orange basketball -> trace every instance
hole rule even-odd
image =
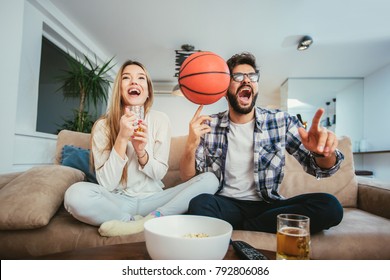
[[[196,52],[187,57],[180,68],[178,81],[180,86],[181,91],[187,99],[196,104],[205,105],[214,103],[224,96],[229,86],[230,78],[230,74],[229,69],[225,61],[219,56],[212,52]]]

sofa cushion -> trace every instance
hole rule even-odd
[[[0,259],[29,259],[55,253],[102,246],[125,243],[140,242],[145,241],[143,232],[127,235],[111,237],[102,237],[98,232],[98,227],[89,225],[81,222],[76,219],[67,212],[63,206],[61,206],[48,225],[40,228],[27,230],[0,231]],[[111,257],[107,256],[108,260]]]
[[[85,133],[67,130],[61,130],[58,135],[57,139],[56,148],[55,163],[60,165],[63,148],[64,145],[71,145],[82,148],[86,149],[90,149],[91,136],[89,133]]]
[[[70,167],[57,165],[33,167],[12,180],[0,190],[0,230],[30,229],[42,227],[48,224],[50,220],[57,211],[63,200],[64,194],[68,187],[77,182],[84,180],[84,174],[79,170]]]
[[[304,172],[302,167],[294,157],[287,153],[286,154],[286,158],[285,175],[280,188],[280,193],[287,198],[295,196],[303,193],[322,192],[330,193],[336,196],[337,198],[344,207],[357,207],[357,193],[358,189],[356,175],[355,177],[351,140],[347,137],[340,137],[338,147],[344,155],[345,159],[342,163],[340,169],[331,177],[318,180],[315,177]]]
[[[183,136],[171,137],[170,147],[170,151],[168,163],[169,168],[167,173],[163,179],[164,187],[169,188],[175,186],[183,182],[180,177],[180,160],[185,148],[186,141],[188,136],[187,135]]]
[[[71,145],[64,145],[62,150],[61,163],[62,165],[72,167],[80,170],[85,173],[87,181],[97,183],[96,176],[95,172],[90,168],[90,149],[85,149]]]

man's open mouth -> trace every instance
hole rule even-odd
[[[252,95],[252,88],[247,86],[240,88],[237,95],[239,99],[240,100],[244,103],[250,102],[249,101]]]

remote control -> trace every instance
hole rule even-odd
[[[268,258],[253,247],[247,243],[243,241],[231,241],[231,243],[236,252],[240,257],[241,259],[256,260],[268,260]]]

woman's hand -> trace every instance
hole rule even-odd
[[[136,117],[134,113],[132,112],[126,107],[125,112],[122,116],[120,120],[120,128],[118,136],[118,138],[120,138],[123,140],[129,141],[134,134],[135,130],[137,126],[134,125],[136,121]]]
[[[148,130],[146,122],[143,119],[142,122],[139,122],[138,125],[133,128],[133,133],[130,138],[130,140],[133,146],[138,158],[140,158],[144,156],[146,152],[145,148],[148,140]]]
[[[115,141],[114,148],[119,155],[120,155],[122,159],[125,159],[128,141],[131,141],[135,136],[135,129],[138,127],[133,125],[136,121],[136,116],[127,108],[125,108],[125,113],[121,116],[120,121],[120,126],[118,135]]]

